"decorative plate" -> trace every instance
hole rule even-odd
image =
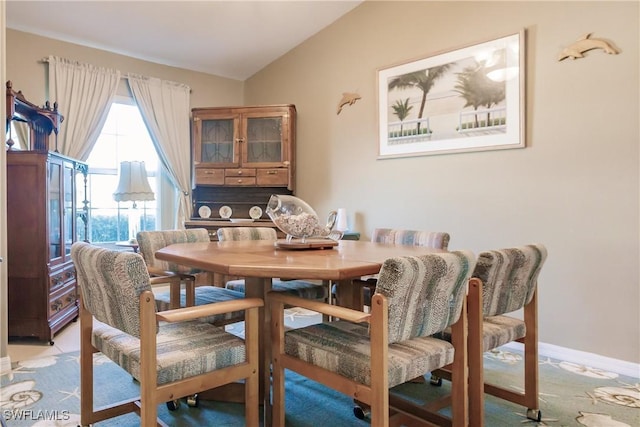
[[[231,217],[232,213],[232,209],[228,206],[224,205],[226,206],[222,206],[219,210],[219,214],[221,218],[227,219]]]
[[[210,217],[212,212],[210,208],[207,206],[202,206],[198,209],[198,213],[201,218],[208,218]]]
[[[250,208],[249,213],[250,218],[254,219],[259,219],[262,215],[263,211],[262,210],[259,206],[254,206]]]

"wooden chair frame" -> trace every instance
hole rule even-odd
[[[259,417],[258,392],[259,381],[258,342],[258,310],[264,305],[262,299],[254,298],[237,300],[184,308],[156,313],[156,309],[153,292],[145,290],[140,296],[140,343],[141,361],[140,396],[102,408],[94,409],[94,394],[93,354],[98,351],[92,344],[93,316],[84,306],[81,297],[80,310],[81,348],[81,424],[84,426],[135,411],[140,417],[142,426],[167,426],[157,416],[157,405],[205,390],[240,380],[245,380],[245,413],[246,425],[257,426]],[[182,380],[160,385],[157,384],[156,341],[157,322],[180,322],[239,310],[245,310],[245,330],[246,362]]]
[[[469,284],[469,292],[467,298],[468,320],[468,336],[469,390],[469,417],[474,426],[483,426],[485,417],[485,402],[484,394],[487,393],[504,400],[523,406],[527,408],[527,418],[537,421],[541,421],[541,413],[539,407],[539,370],[538,365],[537,288],[530,302],[523,307],[524,321],[527,335],[514,341],[524,344],[524,392],[519,392],[507,389],[496,384],[487,383],[484,378],[483,353],[492,349],[484,349],[483,339],[482,282],[479,278],[471,278]],[[432,373],[439,378],[451,380],[451,371],[445,367]]]
[[[186,307],[195,306],[195,276],[176,273],[168,271],[164,271],[148,265],[147,269],[150,276],[150,283],[152,286],[169,284],[170,300],[170,309],[175,309],[180,308],[180,298],[181,286],[184,282],[186,297]]]
[[[285,426],[285,408],[284,369],[290,369],[326,386],[367,404],[371,407],[371,425],[375,427],[384,427],[409,422],[413,425],[438,425],[462,427],[468,425],[468,400],[467,325],[466,300],[463,304],[460,318],[452,327],[453,345],[455,349],[454,361],[450,368],[453,373],[452,394],[453,398],[449,401],[452,407],[452,420],[437,412],[443,405],[438,404],[421,406],[390,393],[388,385],[388,311],[387,298],[380,294],[374,294],[371,312],[367,313],[321,302],[303,299],[277,292],[269,292],[268,299],[271,309],[273,401],[273,426]],[[379,374],[372,376],[370,387],[329,371],[284,354],[284,305],[295,305],[346,321],[359,323],[368,322],[370,326],[371,362],[371,371]]]
[[[524,345],[524,393],[506,389],[495,384],[486,383],[484,378],[483,355],[484,351],[483,345],[482,282],[477,279],[472,279],[468,297],[468,305],[474,309],[469,308],[469,341],[468,345],[469,357],[469,388],[470,416],[472,420],[480,420],[479,426],[484,424],[484,392],[527,408],[527,417],[534,420],[540,421],[541,417],[539,406],[538,338],[537,315],[537,288],[530,302],[523,307],[526,335],[516,340]]]

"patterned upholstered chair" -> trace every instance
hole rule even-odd
[[[169,291],[155,293],[157,308],[160,311],[187,306],[200,305],[244,298],[244,294],[227,289],[208,285],[195,286],[196,274],[201,273],[200,270],[161,260],[155,259],[155,252],[171,244],[179,243],[210,242],[208,231],[203,228],[197,229],[152,231],[142,231],[137,234],[139,249],[154,283],[161,283],[166,280],[170,285]],[[243,312],[220,313],[205,320],[211,323],[222,325],[243,320]],[[184,284],[184,291],[179,288],[180,283]],[[179,282],[176,287],[175,279]]]
[[[468,421],[467,404],[466,301],[467,284],[475,264],[475,256],[466,250],[413,257],[395,257],[384,261],[380,274],[370,313],[298,298],[283,293],[271,292],[269,296],[272,312],[273,426],[283,426],[285,418],[284,370],[289,369],[331,388],[358,399],[371,406],[371,426],[389,426],[389,411],[395,412],[393,426],[408,422],[413,416],[436,423],[451,422],[453,426],[466,426]],[[438,412],[432,412],[420,405],[409,402],[389,391],[393,387],[445,365],[451,365],[453,374],[451,419]],[[287,331],[283,328],[284,304],[297,305],[341,319]],[[450,326],[453,331],[453,343],[432,336]]]
[[[324,301],[327,297],[328,293],[328,285],[302,280],[291,280],[273,279],[272,284],[273,291],[286,292],[299,297],[304,298]],[[267,227],[222,227],[217,230],[218,239],[222,242],[227,241],[268,240],[277,241],[277,234],[275,229]],[[245,287],[245,283],[243,279],[227,281],[226,288],[236,291],[244,293]]]
[[[146,266],[141,256],[131,252],[113,251],[78,241],[71,247],[71,256],[75,266],[80,293],[81,365],[81,424],[85,426],[129,412],[139,412],[142,426],[164,425],[157,422],[157,405],[202,391],[203,387],[245,380],[245,413],[247,425],[258,425],[259,404],[258,399],[258,340],[258,309],[264,305],[261,299],[241,299],[202,306],[157,312]],[[94,397],[93,354],[97,351],[101,352],[140,382],[140,397],[104,408],[94,409]],[[245,315],[245,340],[241,339],[199,319],[230,311],[243,311]]]
[[[484,392],[526,407],[528,418],[539,422],[541,418],[538,395],[538,344],[537,321],[537,279],[547,256],[547,250],[542,244],[533,245],[481,252],[478,258],[468,294],[469,328],[468,340],[469,356],[470,415],[473,425],[482,425],[484,418]],[[491,384],[485,384],[483,373],[483,353],[514,341],[524,343],[524,393],[518,392]],[[505,315],[524,308],[524,320]]]
[[[447,250],[450,238],[449,234],[445,232],[435,232],[419,230],[411,230],[384,228],[377,228],[373,230],[371,242],[400,245],[406,245],[423,246],[431,248]],[[371,300],[371,296],[375,290],[377,276],[370,276],[354,281],[354,284],[363,286],[363,305],[370,306]],[[336,285],[335,284],[332,290],[335,301],[336,300],[335,289]]]

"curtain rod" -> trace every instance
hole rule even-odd
[[[131,72],[126,73],[120,72],[121,74],[120,79],[125,81],[129,79],[128,78],[129,74],[135,74],[141,76],[139,77],[148,78],[155,78],[153,77],[152,77],[140,75],[136,73],[129,73]],[[189,93],[193,92],[192,88],[188,85],[184,83],[161,79],[162,78],[158,78],[158,79],[181,85],[187,86],[189,89]],[[49,63],[49,57],[44,57],[37,62],[41,63]],[[74,60],[70,60],[66,58],[61,58],[74,63],[82,64],[82,62]],[[94,65],[87,63],[83,63],[85,64],[94,66]],[[120,70],[115,70],[118,71]]]

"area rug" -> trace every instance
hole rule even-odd
[[[639,379],[548,358],[540,358],[540,393],[542,422],[525,419],[525,408],[487,396],[485,425],[489,427],[543,426],[640,427],[640,390]],[[12,371],[0,379],[0,406],[8,427],[76,427],[79,423],[80,396],[79,389],[79,352],[28,360],[14,364]],[[321,426],[368,426],[370,421],[356,419],[353,415],[353,406],[350,398],[287,370],[286,381],[286,425],[294,427]],[[164,404],[158,407],[159,417],[169,425],[178,427],[211,426],[244,426],[244,405],[204,401],[196,409],[183,403],[177,411],[169,411]],[[94,357],[95,373],[96,407],[135,396],[139,393],[137,383],[116,365],[98,352]],[[517,389],[522,388],[523,356],[521,352],[511,347],[485,353],[486,379]],[[426,382],[401,385],[393,390],[416,401],[429,400],[448,393],[449,387],[447,381],[439,388]],[[138,415],[130,414],[96,424],[101,427],[139,426]]]

